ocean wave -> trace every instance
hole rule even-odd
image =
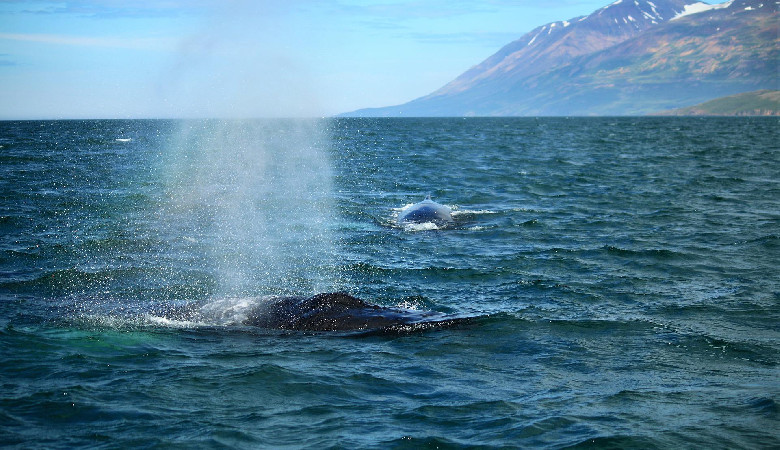
[[[415,232],[428,231],[439,230],[447,227],[446,225],[440,226],[435,223],[431,222],[423,222],[421,223],[407,223],[403,224],[403,229],[408,232]]]
[[[168,267],[130,267],[108,267],[90,270],[79,268],[69,268],[45,271],[37,270],[30,270],[0,284],[1,287],[11,293],[22,294],[28,292],[35,292],[49,298],[72,296],[92,297],[103,296],[109,299],[136,298],[182,299],[201,299],[215,288],[216,282],[211,274],[201,271],[183,269],[179,270]]]
[[[688,259],[692,257],[691,254],[674,250],[653,248],[647,249],[628,249],[612,245],[606,245],[600,248],[608,254],[629,258],[645,258],[661,260],[667,260]]]
[[[450,207],[453,208],[452,213],[453,217],[463,216],[480,215],[487,215],[500,213],[498,211],[485,209],[476,210],[466,209],[459,209],[456,207]]]

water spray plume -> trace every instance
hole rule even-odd
[[[324,135],[316,120],[227,120],[183,121],[178,137],[172,144],[168,162],[168,171],[171,220],[191,244],[189,250],[198,253],[218,280],[218,296],[233,296],[320,292],[335,288],[334,261],[335,249],[331,232],[333,210],[330,165],[324,143]]]

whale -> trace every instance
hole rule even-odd
[[[222,326],[243,326],[274,330],[283,330],[307,332],[355,332],[359,334],[411,332],[450,327],[471,322],[475,317],[447,314],[434,311],[382,306],[370,303],[344,292],[328,292],[309,296],[269,296],[242,298],[224,298],[201,302],[178,304],[161,303],[151,307],[150,316],[168,321],[174,321]]]
[[[438,203],[432,200],[429,195],[422,201],[405,208],[400,212],[397,220],[399,224],[418,223],[426,223],[431,222],[437,225],[445,225],[452,222],[452,212],[450,208],[444,205]]]
[[[386,307],[372,304],[344,292],[318,294],[310,297],[286,296],[269,298],[247,311],[241,324],[270,329],[305,331],[411,331],[424,329],[448,327],[468,322],[468,317],[447,316],[441,313],[430,311],[420,311]]]

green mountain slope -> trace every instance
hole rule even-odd
[[[720,98],[703,103],[688,107],[659,112],[658,115],[699,116],[703,115],[708,116],[780,116],[780,91],[776,90],[761,90],[752,92],[744,93]]]

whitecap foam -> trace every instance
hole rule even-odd
[[[174,319],[151,314],[130,315],[116,314],[85,313],[77,316],[73,319],[79,323],[102,328],[119,330],[128,329],[159,328],[159,327],[170,328],[191,328],[210,325],[207,323],[185,319]]]
[[[390,208],[394,211],[399,213],[416,204],[417,203],[408,203],[400,207],[394,208]]]
[[[188,329],[204,327],[220,327],[241,325],[245,322],[249,314],[275,296],[238,296],[236,297],[222,297],[209,299],[202,302],[180,302],[153,304],[142,303],[116,307],[114,302],[104,303],[83,301],[67,308],[73,310],[69,316],[71,320],[89,326],[111,329],[134,329],[155,328]]]
[[[147,315],[146,319],[150,325],[163,327],[170,328],[195,328],[201,326],[208,326],[209,324],[204,322],[191,320],[176,319],[172,319],[165,317],[151,315]]]
[[[265,297],[245,297],[241,298],[225,298],[214,300],[201,306],[199,313],[203,319],[216,325],[232,325],[239,324],[245,321],[249,310]]]
[[[409,301],[410,300],[405,300],[395,305],[396,308],[412,312],[413,311],[419,311],[421,310],[418,303]]]
[[[484,210],[471,210],[465,209],[463,210],[453,210],[452,214],[453,216],[464,215],[477,215],[492,214],[496,214],[499,212],[495,211],[482,209]]]
[[[440,230],[439,226],[432,222],[424,222],[420,223],[408,223],[404,224],[404,231],[416,232],[421,231]]]

